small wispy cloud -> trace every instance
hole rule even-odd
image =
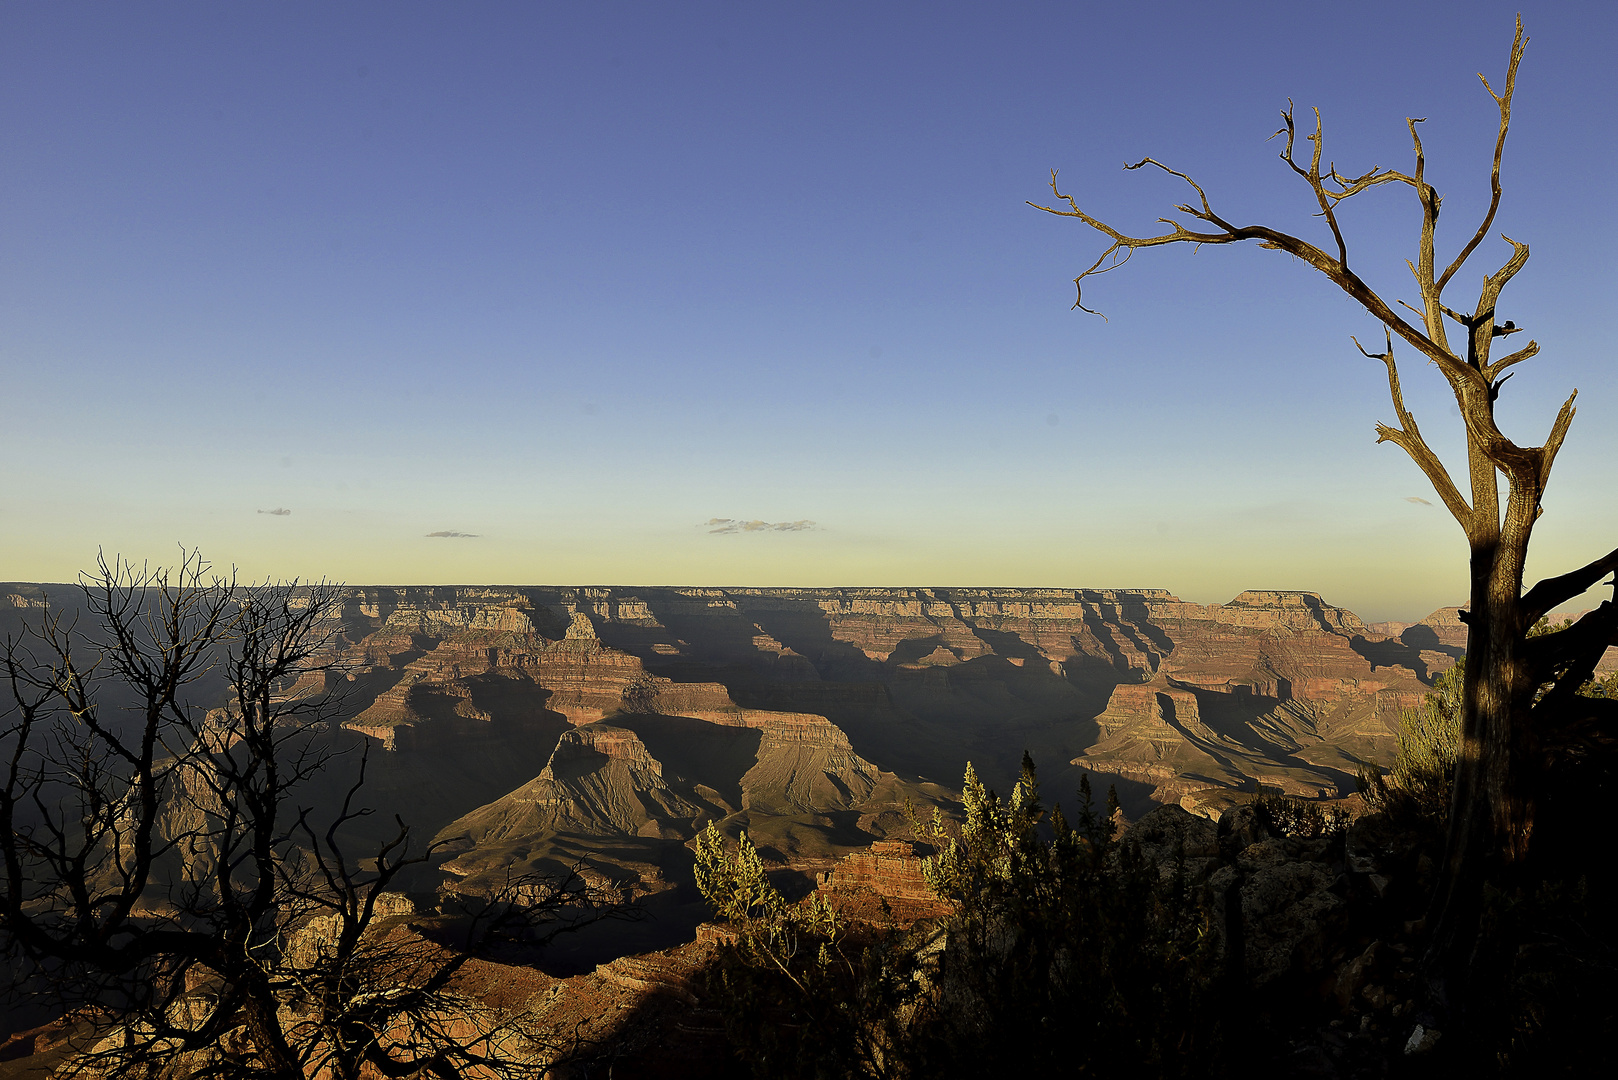
[[[704,523],[710,534],[731,534],[810,531],[816,529],[816,522],[805,519],[796,521],[772,523],[760,520],[748,520],[721,518],[713,518]]]
[[[270,510],[257,510],[257,514],[276,516],[291,516],[292,510],[285,508],[278,507]]]
[[[1406,502],[1427,506],[1432,506],[1433,504],[1427,499],[1417,496],[1410,496],[1405,498]]]
[[[471,534],[454,530],[439,530],[424,535],[429,538],[477,538],[479,534]]]

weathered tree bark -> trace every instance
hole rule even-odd
[[[1566,630],[1531,639],[1527,633],[1544,614],[1618,570],[1618,551],[1523,593],[1525,557],[1551,468],[1572,421],[1577,391],[1562,405],[1542,446],[1522,448],[1507,438],[1497,427],[1493,406],[1512,367],[1538,354],[1537,341],[1494,360],[1493,343],[1520,330],[1495,314],[1501,292],[1529,259],[1529,246],[1502,235],[1512,252],[1498,269],[1486,275],[1470,315],[1445,305],[1443,292],[1487,237],[1501,202],[1500,173],[1518,67],[1527,41],[1519,18],[1501,93],[1479,76],[1499,110],[1489,207],[1475,233],[1440,274],[1436,269],[1434,236],[1442,199],[1425,178],[1425,157],[1416,119],[1407,120],[1416,159],[1412,174],[1378,168],[1351,178],[1322,167],[1323,130],[1317,110],[1309,164],[1294,159],[1297,131],[1291,104],[1284,113],[1282,160],[1310,186],[1332,239],[1325,248],[1265,225],[1238,226],[1217,215],[1198,183],[1150,157],[1124,168],[1133,170],[1150,165],[1181,178],[1196,192],[1197,201],[1174,208],[1197,225],[1163,217],[1170,230],[1155,236],[1132,237],[1089,215],[1050,181],[1059,206],[1033,205],[1050,213],[1078,219],[1108,237],[1111,245],[1074,281],[1081,291],[1074,306],[1082,310],[1084,278],[1113,269],[1138,249],[1171,244],[1230,244],[1248,240],[1291,254],[1327,277],[1384,325],[1385,349],[1373,354],[1354,341],[1362,353],[1385,363],[1397,426],[1377,425],[1378,441],[1394,442],[1417,463],[1460,526],[1470,546],[1470,587],[1462,749],[1457,770],[1445,861],[1432,908],[1434,958],[1444,968],[1469,951],[1484,877],[1520,863],[1531,847],[1544,746],[1577,718],[1567,706],[1608,644],[1618,644],[1618,609],[1610,600]],[[1408,261],[1421,306],[1397,302],[1417,318],[1407,319],[1350,269],[1347,245],[1335,212],[1341,201],[1388,182],[1412,187],[1423,212],[1417,257]],[[1395,336],[1438,367],[1454,394],[1466,431],[1469,492],[1464,494],[1425,441],[1404,403],[1394,353]],[[1449,342],[1450,323],[1465,331],[1465,344]],[[1498,484],[1503,475],[1508,489],[1503,507]]]

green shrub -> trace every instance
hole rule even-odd
[[[1022,776],[1005,802],[983,786],[969,766],[963,785],[965,820],[957,836],[935,835],[941,851],[924,865],[930,886],[952,906],[936,1004],[912,1034],[911,1049],[919,1075],[1002,1076],[1012,1062],[1028,1075],[1217,1076],[1220,1062],[1219,971],[1206,898],[1189,880],[1182,851],[1170,867],[1146,861],[1137,843],[1115,839],[1113,821],[1095,810],[1087,778],[1082,780],[1075,828],[1056,807],[1046,821],[1033,762],[1025,755]]]
[[[1440,823],[1447,818],[1451,801],[1454,771],[1461,747],[1462,701],[1466,662],[1464,656],[1437,678],[1419,707],[1402,711],[1398,755],[1386,777],[1373,769],[1362,770],[1360,788],[1370,808],[1392,813],[1396,816]]]
[[[894,929],[851,928],[819,894],[790,905],[769,881],[758,853],[743,831],[733,852],[727,852],[723,835],[712,822],[697,838],[695,871],[699,889],[717,915],[735,931],[735,940],[720,947],[716,963],[708,974],[708,993],[721,1009],[728,1040],[737,1054],[758,1076],[781,1080],[796,1078],[894,1077],[906,1075],[898,1047],[929,982],[920,977],[922,938]]]
[[[1167,867],[1148,861],[1134,841],[1115,839],[1112,819],[1096,811],[1085,779],[1075,828],[1058,808],[1046,815],[1032,761],[1025,759],[1023,775],[1006,801],[985,787],[968,765],[963,792],[965,820],[958,828],[940,815],[914,829],[938,851],[922,865],[929,884],[953,911],[938,924],[922,922],[909,929],[846,926],[818,900],[794,907],[778,900],[744,836],[733,855],[712,826],[697,841],[698,882],[713,908],[738,930],[738,941],[724,949],[708,987],[723,1011],[732,1044],[759,1076],[938,1078],[999,1075],[1210,1076],[1220,1073],[1222,1009],[1216,947],[1204,890],[1191,884],[1183,852]]]
[[[1271,832],[1284,836],[1305,839],[1314,839],[1338,836],[1344,832],[1352,821],[1352,815],[1338,806],[1323,806],[1317,802],[1267,793],[1254,801],[1253,806]]]

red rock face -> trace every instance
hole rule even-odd
[[[447,588],[356,589],[332,623],[331,670],[310,674],[293,692],[346,688],[353,703],[345,727],[387,753],[373,763],[373,785],[407,800],[411,819],[432,832],[541,778],[570,728],[585,733],[579,761],[630,772],[590,789],[600,801],[635,790],[651,801],[584,807],[555,819],[678,841],[705,813],[770,833],[769,821],[801,822],[851,809],[870,836],[901,827],[902,784],[955,784],[969,759],[992,786],[1010,787],[1024,750],[1032,752],[1056,799],[1070,797],[1081,770],[1113,775],[1136,813],[1147,796],[1213,813],[1225,798],[1262,785],[1301,795],[1346,795],[1361,762],[1391,759],[1397,720],[1463,648],[1465,628],[1451,608],[1381,634],[1313,593],[1254,590],[1219,605],[1189,604],[1162,590],[1002,589],[681,589]],[[777,831],[783,857],[834,857],[847,849],[783,824]],[[709,744],[737,756],[717,772],[680,749]],[[634,718],[681,718],[704,725],[676,738]],[[700,734],[715,729],[751,733],[746,745]],[[653,793],[658,776],[676,796]],[[828,817],[813,828],[834,836]]]
[[[922,860],[915,845],[906,840],[876,842],[869,849],[848,855],[820,877],[819,890],[830,893],[866,890],[885,899],[932,903],[937,900],[925,881],[922,869]]]
[[[1228,605],[1158,605],[1154,612],[1174,646],[1149,682],[1115,687],[1105,710],[1097,718],[1103,737],[1075,760],[1075,764],[1153,785],[1155,799],[1212,815],[1226,804],[1231,793],[1263,786],[1305,798],[1349,795],[1358,762],[1391,760],[1401,710],[1418,704],[1428,687],[1425,681],[1449,665],[1460,650],[1443,639],[1454,637],[1446,612],[1435,613],[1431,623],[1407,627],[1396,641],[1372,634],[1354,614],[1330,607],[1313,594],[1247,592]]]
[[[1345,795],[1360,761],[1388,759],[1400,710],[1418,703],[1433,677],[1457,656],[1466,629],[1450,608],[1384,636],[1313,593],[1253,590],[1222,605],[1188,604],[1161,590],[821,589],[534,589],[369,590],[344,614],[348,654],[361,677],[390,682],[348,725],[393,747],[422,739],[435,723],[494,716],[481,680],[498,675],[507,687],[530,685],[532,705],[577,727],[638,709],[760,729],[773,749],[812,743],[821,762],[864,783],[852,757],[890,762],[900,770],[952,781],[969,757],[993,773],[1000,754],[1007,772],[1022,749],[1147,784],[1158,800],[1197,804],[1196,792],[1239,791],[1263,784],[1300,795]],[[806,765],[771,778],[769,805],[807,810],[820,798],[848,799]]]

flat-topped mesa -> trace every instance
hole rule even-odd
[[[852,746],[844,732],[824,716],[816,714],[741,710],[741,720],[745,726],[761,730],[765,739],[781,743],[800,743],[829,750],[852,751]]]
[[[1135,739],[1159,745],[1158,757],[1166,757],[1172,748],[1182,744],[1184,736],[1170,721],[1176,722],[1182,727],[1201,728],[1200,710],[1194,693],[1160,678],[1145,684],[1120,684],[1114,688],[1105,710],[1095,718],[1105,740],[1126,728]]]
[[[1200,605],[1176,601],[1150,604],[1149,611],[1152,621],[1163,625],[1181,622],[1207,622],[1258,630],[1285,629],[1299,631],[1313,630],[1350,634],[1364,634],[1368,629],[1355,613],[1327,604],[1317,593],[1285,590],[1247,590],[1225,604]]]
[[[855,753],[845,732],[824,717],[812,714],[752,713],[744,717],[749,725],[762,731],[755,765],[742,776],[740,783],[744,808],[772,813],[815,813],[855,807],[870,797],[884,777],[879,768]]]
[[[416,633],[435,638],[444,638],[456,633],[471,632],[533,636],[538,632],[524,604],[504,598],[501,602],[486,605],[466,602],[440,606],[396,606],[384,617],[381,629]]]
[[[1218,625],[1182,631],[1175,649],[1162,666],[1163,673],[1184,684],[1225,693],[1245,694],[1275,702],[1297,701],[1313,707],[1329,705],[1351,698],[1390,692],[1406,696],[1405,705],[1415,705],[1426,689],[1412,668],[1372,658],[1378,655],[1362,642],[1363,635],[1315,630],[1272,629],[1264,631]]]
[[[1431,629],[1438,639],[1438,643],[1445,646],[1465,648],[1467,642],[1468,626],[1461,618],[1467,609],[1460,606],[1438,608],[1405,631],[1407,635],[1418,627]]]
[[[736,705],[724,685],[711,682],[679,682],[648,674],[638,657],[599,645],[597,640],[577,637],[556,643],[535,655],[521,671],[549,693],[543,707],[561,714],[574,725],[593,723],[624,712],[643,712],[690,717],[728,725],[745,725],[743,711]]]
[[[1224,606],[1227,614],[1234,614],[1237,609],[1272,612],[1271,617],[1290,626],[1295,624],[1312,629],[1317,624],[1331,630],[1352,632],[1365,630],[1363,622],[1355,613],[1326,603],[1316,592],[1299,591],[1246,590]]]

